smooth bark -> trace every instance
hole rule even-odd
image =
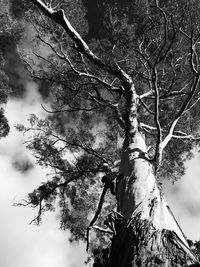
[[[117,198],[119,207],[119,211],[123,217],[116,219],[116,235],[113,240],[111,255],[111,260],[109,266],[117,267],[134,266],[187,266],[197,261],[190,250],[185,237],[181,229],[175,219],[164,197],[157,184],[153,165],[148,159],[144,136],[137,130],[129,140],[125,140],[125,145],[122,156],[122,161],[117,189]]]
[[[132,85],[127,96],[126,115],[126,121],[127,129],[122,151],[121,165],[119,171],[116,194],[118,206],[118,211],[122,216],[118,217],[115,222],[116,228],[116,234],[113,239],[109,267],[162,266],[187,266],[197,262],[194,256],[191,252],[188,244],[183,232],[177,222],[166,201],[162,192],[157,183],[156,176],[156,163],[149,159],[145,142],[145,136],[140,129],[137,117],[137,110],[138,106],[137,95]]]

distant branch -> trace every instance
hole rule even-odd
[[[198,66],[199,68],[198,63],[199,61],[198,56],[196,52],[196,45],[198,40],[200,36],[200,34],[198,34],[198,38],[197,36],[196,40],[193,40],[194,36],[193,38],[193,30],[191,25],[191,33],[190,37],[186,32],[185,33],[181,27],[179,29],[180,33],[189,40],[190,44],[190,62],[191,70],[192,70],[194,74],[198,74]],[[194,60],[194,59],[196,60],[196,65]]]
[[[160,8],[157,0],[154,0],[156,8],[159,10],[163,17],[164,21],[164,39],[162,45],[161,43],[161,47],[156,57],[155,63],[154,66],[159,63],[160,63],[161,59],[160,58],[163,51],[167,42],[167,17],[165,12]]]
[[[159,97],[158,80],[158,76],[156,68],[156,65],[154,68],[154,73],[153,82],[151,82],[152,86],[153,90],[154,88],[155,98],[155,109],[154,120],[156,125],[157,131],[157,141],[156,146],[155,159],[156,165],[160,165],[158,164],[160,156],[159,148],[160,144],[162,141],[162,131],[159,119]]]
[[[52,114],[66,112],[71,112],[84,111],[88,112],[96,110],[102,108],[102,106],[91,108],[71,108],[67,109],[55,110],[49,110],[45,108],[43,104],[41,104],[41,105],[45,112],[46,111],[48,113]]]

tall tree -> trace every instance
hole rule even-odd
[[[160,183],[163,178],[171,177],[175,180],[184,173],[184,160],[191,155],[192,146],[200,140],[198,135],[199,123],[199,51],[200,24],[198,20],[200,5],[197,0],[167,1],[158,0],[126,1],[115,0],[95,1],[55,1],[30,0],[20,1],[26,20],[35,37],[33,44],[33,54],[23,53],[24,60],[30,73],[46,91],[45,96],[53,104],[48,119],[42,121],[33,115],[29,118],[31,125],[28,129],[19,124],[18,128],[23,131],[34,131],[28,147],[33,151],[39,164],[52,168],[51,178],[31,193],[22,205],[30,205],[39,209],[35,222],[39,224],[43,211],[52,210],[59,200],[61,228],[71,230],[72,240],[84,239],[87,243],[87,249],[94,255],[94,266],[122,267],[127,266],[193,266],[197,261],[191,250],[183,233],[164,197]]]

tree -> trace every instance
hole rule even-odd
[[[94,257],[94,266],[193,266],[198,263],[190,248],[184,235],[164,197],[160,181],[168,176],[173,176],[176,181],[184,172],[184,160],[191,156],[191,149],[200,139],[198,134],[199,124],[199,39],[200,35],[198,18],[200,9],[199,2],[194,0],[186,1],[113,1],[50,1],[32,0],[23,2],[34,6],[22,6],[26,18],[31,24],[36,37],[33,43],[34,54],[23,53],[24,61],[32,77],[48,90],[45,96],[51,101],[52,110],[45,110],[50,113],[47,120],[41,120],[31,114],[29,129],[19,124],[18,129],[26,132],[34,131],[27,147],[34,153],[39,164],[51,168],[52,172],[49,181],[30,193],[27,200],[18,205],[29,205],[39,209],[37,217],[33,220],[38,224],[44,211],[53,209],[58,199],[61,212],[60,219],[62,228],[71,230],[72,241],[82,239],[87,241],[87,245]],[[90,23],[95,19],[90,16],[91,8],[98,13],[96,25],[98,29],[94,25],[90,29]],[[90,239],[92,228],[98,243]],[[41,52],[46,48],[45,55]]]
[[[0,138],[6,136],[9,132],[10,127],[7,119],[5,115],[3,106],[6,105],[9,96],[12,95],[12,96],[16,95],[15,89],[16,85],[16,80],[17,73],[13,70],[9,70],[11,65],[13,68],[13,63],[17,64],[18,69],[19,67],[19,58],[16,47],[19,42],[21,37],[23,33],[23,28],[20,22],[16,22],[10,17],[9,10],[9,0],[1,0],[0,3],[1,7],[0,14],[0,28],[1,26],[0,35]],[[14,61],[12,57],[15,57]]]

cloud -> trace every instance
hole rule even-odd
[[[13,168],[22,173],[26,173],[33,168],[34,168],[34,166],[32,162],[26,159],[22,159],[17,157],[13,160],[12,164]]]
[[[179,223],[187,237],[194,240],[200,240],[200,227],[199,229],[200,221],[200,178],[199,180],[200,174],[200,164],[199,166],[200,159],[200,155],[196,152],[194,158],[186,163],[186,174],[178,181],[173,185],[167,181],[165,182],[164,189],[167,199],[172,210]]]

